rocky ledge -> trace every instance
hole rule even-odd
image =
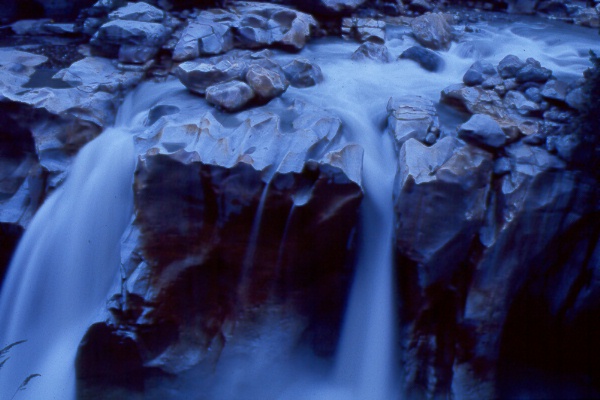
[[[463,399],[510,397],[519,392],[514,383],[541,379],[530,370],[585,375],[588,352],[582,350],[582,336],[600,331],[590,311],[597,312],[599,288],[594,277],[598,272],[598,194],[595,175],[574,166],[583,142],[573,125],[585,99],[585,87],[560,81],[534,59],[522,60],[511,54],[496,66],[479,60],[464,74],[463,83],[450,86],[442,91],[440,100],[471,116],[454,131],[439,135],[438,117],[433,104],[421,98],[400,98],[392,100],[388,106],[388,130],[397,145],[399,160],[394,197],[396,258],[404,337],[403,366],[405,394],[412,397],[433,398],[450,395]],[[598,347],[588,343],[588,350],[597,355]]]

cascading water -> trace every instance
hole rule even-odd
[[[80,152],[64,185],[56,190],[39,210],[22,240],[11,264],[0,300],[0,319],[3,324],[0,343],[10,343],[20,340],[28,340],[11,351],[11,359],[0,375],[0,385],[4,398],[12,391],[31,373],[40,373],[40,377],[30,383],[25,397],[33,399],[73,399],[75,386],[73,364],[78,343],[94,317],[98,314],[118,275],[119,265],[119,239],[132,213],[132,177],[134,162],[132,138],[120,129],[109,129]]]
[[[586,36],[565,39],[557,28],[552,36],[540,25],[521,23],[509,28],[483,25],[471,40],[456,44],[447,53],[441,53],[446,65],[442,73],[429,73],[407,59],[391,64],[351,61],[350,56],[358,44],[335,40],[317,41],[303,50],[302,56],[313,59],[323,69],[325,81],[315,87],[301,90],[290,88],[283,97],[298,98],[331,110],[344,121],[345,141],[358,143],[365,149],[363,179],[365,198],[363,204],[357,267],[335,365],[330,378],[315,377],[303,369],[285,368],[277,371],[259,361],[270,381],[280,379],[293,382],[286,388],[268,388],[260,398],[294,400],[310,398],[351,400],[364,399],[380,400],[392,398],[399,388],[394,385],[395,326],[393,292],[393,262],[392,257],[393,213],[392,194],[397,162],[391,138],[384,131],[387,103],[390,97],[408,94],[419,95],[438,102],[440,89],[462,80],[462,75],[475,60],[484,58],[495,64],[507,54],[535,57],[558,76],[577,76],[587,67],[581,53],[598,46]],[[26,339],[26,343],[11,349],[11,358],[0,373],[0,400],[11,397],[24,377],[35,372],[43,375],[30,383],[24,397],[34,399],[70,399],[74,397],[74,359],[77,346],[85,330],[102,309],[108,293],[118,292],[119,266],[119,239],[131,215],[132,204],[131,183],[134,165],[134,151],[130,133],[116,127],[108,130],[81,151],[65,183],[43,205],[28,228],[15,255],[0,295],[0,346]],[[159,96],[166,96],[169,90],[181,90],[181,85],[166,85],[152,95],[147,92],[137,97],[136,110],[148,110]],[[415,43],[408,38],[401,38],[391,29],[387,44],[394,57]],[[245,397],[225,381],[216,397],[238,399]],[[220,366],[224,376],[243,375],[249,370],[233,363]],[[256,216],[250,242],[258,240],[261,215]],[[120,114],[129,117],[136,115],[129,100],[120,110]],[[285,336],[285,332],[266,327],[266,338]],[[274,340],[263,353],[277,352]],[[132,129],[140,128],[142,121],[136,120]],[[253,250],[245,261],[252,265]],[[286,247],[283,235],[281,248]]]

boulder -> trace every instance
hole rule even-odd
[[[209,87],[216,86],[233,81],[244,82],[249,85],[256,97],[258,103],[265,102],[282,94],[290,84],[285,76],[289,76],[293,84],[300,88],[316,84],[316,80],[322,80],[322,75],[320,69],[305,59],[297,59],[290,62],[283,68],[269,58],[271,51],[264,51],[253,53],[246,51],[233,51],[225,55],[202,59],[201,61],[188,61],[176,66],[175,73],[180,80],[191,92],[201,95],[206,95]],[[243,85],[236,88],[242,91],[242,98],[246,99],[236,106],[242,107],[247,104],[250,98],[246,98],[249,94]],[[215,91],[210,98],[215,99]]]
[[[247,84],[240,81],[234,80],[229,82],[221,83],[211,86],[206,89],[206,101],[216,106],[221,109],[231,112],[237,111],[243,108],[248,102],[254,98],[255,94],[251,87]]]
[[[174,48],[173,58],[177,61],[190,60],[201,56],[225,53],[234,47],[251,49],[276,46],[295,51],[302,49],[311,33],[312,28],[316,27],[317,23],[312,16],[281,5],[253,2],[232,2],[229,10],[217,9],[203,10],[193,19],[188,22]]]
[[[448,50],[453,39],[453,33],[452,28],[447,21],[443,14],[430,13],[418,17],[411,21],[410,25],[414,36],[418,43],[427,48],[435,50]]]
[[[142,1],[135,3],[128,3],[123,7],[119,8],[108,15],[109,19],[114,20],[127,20],[143,22],[152,22],[159,23],[163,21],[165,17],[164,11]]]
[[[521,59],[516,56],[512,55],[508,55],[503,58],[500,62],[498,66],[498,72],[503,79],[507,79],[514,78],[519,70],[526,65]]]
[[[252,65],[248,70],[246,77],[246,81],[256,95],[264,100],[269,100],[278,96],[285,92],[289,84],[284,76],[275,71],[270,70],[258,65]]]
[[[323,81],[323,75],[319,66],[304,58],[297,58],[281,67],[284,73],[291,86],[298,87],[308,87],[313,86]]]
[[[102,25],[92,38],[90,43],[94,52],[99,55],[114,58],[118,57],[119,61],[127,63],[144,63],[154,57],[160,48],[166,41],[170,34],[170,30],[160,23],[123,20],[113,20]]]
[[[506,142],[506,138],[504,133],[499,124],[492,118],[483,114],[474,114],[469,120],[458,128],[458,137],[468,142],[487,148],[501,148]]]
[[[486,80],[498,74],[495,68],[490,62],[478,60],[467,71],[463,77],[463,82],[468,86],[474,86],[483,84]],[[495,86],[488,83],[486,86]],[[498,83],[499,84],[503,83],[500,80]]]
[[[540,112],[540,106],[536,103],[532,101],[527,99],[521,92],[515,91],[508,91],[503,99],[503,103],[507,110],[514,110],[519,114],[524,116],[533,115]]]
[[[392,62],[392,57],[389,51],[385,45],[372,42],[367,42],[363,44],[352,54],[351,59],[355,61],[373,60],[382,63],[388,63]]]
[[[206,10],[201,12],[195,19],[190,20],[184,29],[173,51],[173,59],[177,61],[191,60],[202,56],[219,54],[224,53],[232,49],[234,45],[232,28],[233,22],[237,19],[237,15],[224,10]]]
[[[422,97],[406,95],[401,97],[390,98],[387,107],[388,118],[387,123],[387,130],[393,136],[396,149],[399,150],[406,141],[410,139],[415,139],[422,143],[432,144],[427,139],[431,133],[436,139],[439,132],[439,122],[435,105],[430,101]]]
[[[565,102],[568,92],[569,87],[567,83],[563,81],[555,79],[551,79],[545,83],[540,92],[540,95],[544,98],[552,101]]]
[[[572,108],[578,110],[584,110],[586,100],[581,87],[576,87],[569,91],[565,99],[566,103]]]
[[[531,58],[526,60],[526,64],[516,72],[515,79],[516,77],[517,82],[535,82],[544,83],[550,79],[552,75],[552,71],[541,66],[539,62]]]
[[[205,62],[188,61],[178,65],[175,70],[175,74],[188,89],[193,92],[204,96],[208,87],[217,84],[243,78],[246,65],[242,63],[234,63],[227,61],[222,61],[216,64]]]
[[[507,112],[503,105],[502,100],[494,90],[485,90],[478,86],[470,87],[460,84],[455,84],[443,89],[441,93],[441,101],[448,104],[473,114],[486,114],[496,118],[506,118]]]
[[[101,91],[112,93],[123,92],[137,85],[143,78],[143,72],[125,71],[118,69],[112,60],[100,57],[87,57],[60,71],[52,77],[55,79],[59,79],[80,90],[90,93]]]
[[[248,2],[233,2],[231,9],[239,16],[235,23],[236,39],[243,48],[257,48],[271,46],[277,46],[297,51],[303,48],[311,33],[311,29],[317,25],[315,19],[311,16],[293,9],[273,4]]]
[[[439,55],[432,51],[424,48],[420,46],[412,46],[403,52],[399,57],[399,59],[407,59],[412,60],[416,62],[424,69],[431,72],[438,72],[442,70],[445,64],[443,59]]]

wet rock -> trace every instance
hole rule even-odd
[[[436,14],[432,13],[416,17],[410,24],[414,36],[418,43],[427,48],[435,50],[447,50],[450,46],[453,36],[452,28],[448,23],[445,17],[441,14]]]
[[[504,82],[501,77],[497,75],[494,75],[487,78],[481,83],[481,87],[484,89],[492,89],[496,90],[497,87],[504,87]]]
[[[114,58],[118,57],[119,61],[127,63],[145,63],[154,56],[170,34],[170,30],[161,24],[157,23],[122,20],[114,20],[102,25],[92,38],[90,42],[95,53],[104,56]]]
[[[264,318],[277,317],[288,321],[290,348],[278,348],[281,355],[303,344],[331,356],[339,333],[351,270],[341,256],[353,246],[352,231],[356,223],[361,197],[362,149],[354,144],[340,146],[341,121],[333,115],[311,105],[297,101],[287,102],[277,99],[270,103],[268,111],[257,109],[242,112],[221,124],[222,114],[209,109],[202,115],[185,113],[187,98],[165,99],[155,106],[164,110],[177,105],[180,111],[171,108],[170,118],[157,118],[137,139],[140,156],[134,187],[137,219],[126,237],[134,242],[124,244],[123,262],[127,269],[126,288],[137,302],[118,300],[113,308],[112,326],[134,341],[147,377],[151,368],[176,375],[195,366],[211,370],[223,349],[234,348],[236,342],[252,336]],[[256,238],[250,240],[257,215],[259,228]],[[104,355],[102,340],[90,346]]]
[[[353,39],[362,42],[370,41],[383,44],[385,41],[385,29],[386,25],[384,21],[377,20],[370,18],[358,18],[355,17],[351,18],[344,18],[342,21],[342,28],[341,28],[343,36],[349,39]]]
[[[489,240],[484,241],[485,248],[475,270],[472,286],[467,297],[465,317],[471,331],[477,333],[472,343],[464,343],[466,356],[455,365],[455,371],[464,371],[455,375],[453,387],[457,396],[464,397],[476,390],[486,391],[488,396],[496,396],[490,379],[495,375],[501,346],[501,333],[510,309],[507,305],[513,303],[517,293],[524,288],[524,283],[529,279],[547,283],[549,276],[553,275],[551,265],[557,265],[552,261],[559,252],[572,252],[565,243],[579,222],[585,225],[586,214],[590,212],[587,200],[591,194],[589,186],[579,181],[581,177],[571,171],[563,170],[565,164],[539,147],[530,147],[520,142],[506,148],[512,166],[510,174],[503,176],[496,198],[496,213],[501,212],[502,217]],[[548,305],[556,302],[556,291],[552,291],[553,300]]]
[[[186,26],[174,48],[173,58],[178,61],[190,60],[200,56],[220,54],[228,51],[235,46],[239,48],[257,48],[273,46],[281,47],[296,51],[302,49],[311,33],[311,29],[317,25],[313,17],[309,15],[284,6],[266,3],[242,2],[233,2],[228,10],[218,9],[203,10],[193,19]]]
[[[531,87],[527,89],[524,92],[525,97],[530,100],[537,103],[541,103],[543,100],[540,89],[535,87]]]
[[[568,105],[574,109],[578,110],[582,110],[584,108],[586,100],[581,87],[577,87],[568,92],[567,96],[566,96],[565,100]]]
[[[547,82],[543,87],[540,92],[541,96],[547,99],[561,102],[565,102],[567,97],[568,89],[568,85],[566,82],[553,79]]]
[[[249,85],[240,81],[235,80],[229,82],[217,84],[206,89],[206,101],[224,110],[231,112],[240,110],[254,97],[255,93]]]
[[[509,110],[514,110],[521,115],[525,116],[530,115],[534,115],[540,111],[540,106],[536,103],[527,99],[521,92],[514,91],[510,91],[506,93],[503,102],[504,106]]]
[[[246,77],[246,81],[256,95],[265,100],[269,100],[280,95],[286,91],[289,84],[286,79],[277,72],[265,68],[258,65],[253,65],[248,70]]]
[[[407,59],[412,60],[416,62],[423,68],[431,72],[438,72],[442,70],[445,64],[443,60],[439,55],[432,51],[424,48],[420,46],[412,46],[403,52],[399,57],[399,59]]]
[[[517,82],[538,82],[543,83],[549,80],[552,75],[552,71],[543,67],[541,67],[537,61],[532,59],[528,59],[526,65],[519,69],[516,74],[516,78]]]
[[[313,86],[323,81],[323,75],[319,66],[304,58],[298,58],[281,67],[291,86],[298,87],[308,87]]]
[[[500,62],[498,66],[498,72],[503,79],[508,79],[516,77],[517,72],[526,65],[521,59],[516,56],[512,55],[508,55],[502,60]]]
[[[242,63],[232,63],[228,61],[223,61],[216,64],[201,62],[189,61],[179,64],[175,70],[175,74],[180,80],[190,91],[203,95],[205,94],[208,87],[216,84],[230,81],[236,79],[241,79],[247,66]]]
[[[72,86],[89,93],[100,91],[104,91],[110,93],[122,92],[135,86],[143,79],[143,72],[120,71],[114,64],[112,60],[100,57],[87,57],[74,63],[69,67],[58,72],[52,79],[60,79]]]
[[[234,45],[232,29],[233,23],[238,17],[234,14],[223,10],[203,11],[195,18],[189,21],[175,47],[173,53],[173,59],[177,61],[182,61],[194,59],[204,55],[213,55],[223,53],[232,49]]]
[[[495,148],[501,148],[506,142],[506,138],[504,132],[496,121],[487,115],[479,114],[475,114],[465,123],[458,128],[458,136],[465,141],[481,146]]]
[[[460,265],[461,260],[465,260],[470,244],[483,223],[485,214],[485,200],[489,191],[488,184],[493,166],[491,154],[471,146],[462,144],[457,138],[445,137],[432,146],[427,147],[413,139],[407,141],[399,152],[399,167],[394,194],[394,204],[396,223],[396,251],[419,265],[417,273],[419,285],[424,288],[449,279]]]
[[[236,31],[236,39],[242,47],[251,48],[263,47],[276,45],[290,49],[298,50],[302,49],[311,33],[311,29],[317,25],[315,19],[310,15],[285,7],[268,3],[234,2],[231,9],[237,13],[239,18],[234,24]]]
[[[385,45],[371,42],[367,42],[363,44],[352,54],[351,59],[355,61],[372,60],[383,63],[388,63],[392,62],[392,57],[389,51]]]
[[[463,77],[463,82],[468,86],[473,86],[482,84],[485,80],[497,74],[496,70],[492,64],[486,61],[480,61],[475,62],[467,71]]]
[[[443,89],[441,93],[441,101],[473,114],[486,114],[498,118],[506,117],[507,113],[501,99],[495,91],[491,90],[485,90],[479,87],[468,87],[463,84],[455,84]]]
[[[158,23],[163,21],[165,17],[164,11],[142,1],[135,3],[128,3],[123,7],[119,8],[108,15],[109,19],[114,20],[116,19],[121,20],[127,20],[143,22],[154,22]]]
[[[436,139],[435,133],[439,132],[439,122],[435,105],[430,101],[424,98],[417,96],[404,96],[390,99],[387,105],[388,120],[387,125],[388,132],[393,136],[396,149],[399,150],[406,141],[412,138],[424,143],[433,144]],[[430,134],[434,136],[428,140]]]

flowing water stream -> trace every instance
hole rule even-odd
[[[441,90],[448,85],[461,82],[463,74],[474,61],[485,58],[496,65],[507,54],[536,58],[557,76],[574,80],[588,65],[587,50],[599,48],[595,32],[576,27],[527,19],[508,26],[480,23],[478,30],[453,45],[449,51],[440,53],[445,62],[445,69],[438,74],[425,71],[411,61],[403,60],[388,64],[350,61],[350,56],[359,44],[335,39],[314,40],[300,55],[313,60],[323,68],[325,81],[313,88],[287,90],[285,97],[302,99],[332,111],[343,120],[345,142],[357,142],[365,149],[363,179],[365,195],[361,215],[361,228],[356,271],[336,360],[324,377],[293,369],[269,370],[269,380],[285,379],[291,384],[279,390],[266,392],[259,398],[356,400],[361,399],[382,400],[392,398],[397,390],[397,340],[395,331],[392,242],[394,225],[392,195],[397,160],[391,138],[385,131],[387,102],[391,96],[420,95],[437,103]],[[80,152],[64,185],[55,191],[39,210],[20,243],[0,293],[0,346],[20,340],[28,340],[11,351],[11,359],[0,372],[0,400],[10,398],[22,380],[32,372],[43,375],[31,382],[24,396],[14,398],[43,399],[74,399],[74,379],[73,362],[78,343],[90,323],[101,315],[108,293],[118,292],[120,236],[131,217],[132,207],[131,187],[135,156],[132,134],[143,127],[137,115],[150,108],[159,97],[168,95],[174,87],[157,85],[151,94],[136,89],[121,108],[116,128],[109,129]],[[387,44],[394,58],[415,42],[390,29]],[[219,398],[242,399],[245,395],[229,385]],[[228,374],[243,371],[247,366],[231,365]],[[453,129],[452,120],[447,120],[444,129]],[[260,220],[258,215],[255,229],[258,236]],[[124,121],[131,121],[126,129]]]

